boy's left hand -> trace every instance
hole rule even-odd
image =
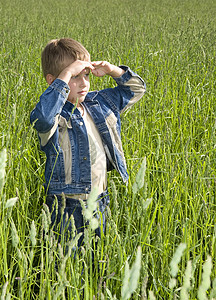
[[[92,74],[98,77],[101,77],[105,75],[109,75],[113,77],[119,77],[123,75],[125,71],[122,69],[105,61],[93,61],[95,62],[91,62],[91,63],[94,68],[95,69],[91,70]]]

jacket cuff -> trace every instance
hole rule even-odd
[[[55,90],[62,94],[63,97],[67,99],[70,92],[70,89],[67,83],[62,80],[57,78],[57,79],[54,80],[53,83],[49,86],[50,88]]]
[[[122,66],[118,66],[126,72],[120,77],[113,77],[113,78],[119,86],[120,85],[121,85],[125,83],[131,79],[131,77],[135,76],[139,76],[131,70],[128,66],[120,65]]]

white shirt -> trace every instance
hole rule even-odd
[[[107,167],[106,156],[101,137],[91,117],[84,107],[83,105],[82,107],[84,111],[83,116],[82,116],[86,127],[89,141],[90,152],[91,168],[91,174],[92,188],[96,187],[99,193],[99,194],[103,192],[104,192],[107,187]]]

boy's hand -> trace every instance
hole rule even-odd
[[[105,75],[109,75],[113,77],[119,77],[123,75],[125,71],[122,69],[105,61],[93,61],[95,62],[91,62],[91,63],[94,68],[95,69],[91,69],[92,74],[98,77],[101,77]]]
[[[70,81],[71,77],[74,77],[83,72],[86,72],[86,69],[94,70],[94,68],[90,62],[88,61],[86,61],[76,60],[65,68],[58,76],[58,78],[66,82],[67,83]]]

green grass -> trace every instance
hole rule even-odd
[[[0,3],[1,20],[0,25],[0,91],[1,99],[0,122],[0,149],[6,149],[7,159],[5,182],[0,201],[0,294],[2,299],[62,299],[66,288],[71,299],[80,299],[84,289],[84,299],[122,299],[122,291],[128,275],[130,281],[140,274],[133,299],[177,299],[181,296],[180,288],[189,282],[189,299],[214,299],[216,287],[216,222],[215,218],[216,206],[216,131],[215,66],[216,50],[215,43],[216,1],[138,0],[132,1],[96,0],[30,1],[22,0],[18,3],[13,0],[7,3]],[[40,63],[41,50],[51,38],[71,37],[80,41],[90,51],[92,60],[107,60],[115,64],[126,64],[143,77],[147,85],[147,93],[139,103],[122,117],[122,139],[130,177],[128,185],[123,185],[118,174],[114,172],[109,175],[111,202],[108,214],[107,232],[98,243],[95,259],[99,266],[97,276],[92,277],[91,254],[92,234],[90,230],[86,233],[86,246],[76,260],[63,255],[48,229],[49,217],[43,204],[44,200],[44,155],[40,152],[37,134],[29,124],[29,115],[47,85],[42,75]],[[113,80],[108,77],[102,79],[91,77],[91,89],[98,89],[115,86]],[[173,277],[171,262],[179,245],[186,245],[178,265],[177,275]],[[137,249],[141,249],[141,269],[133,274],[133,268],[138,254]],[[143,161],[146,168],[140,178],[137,174]],[[12,207],[7,200],[19,197]],[[202,273],[206,282],[210,279],[210,286],[203,284]],[[141,184],[136,192],[135,183],[141,180]],[[60,264],[57,275],[55,267],[58,260]],[[175,282],[173,288],[170,283]]]

